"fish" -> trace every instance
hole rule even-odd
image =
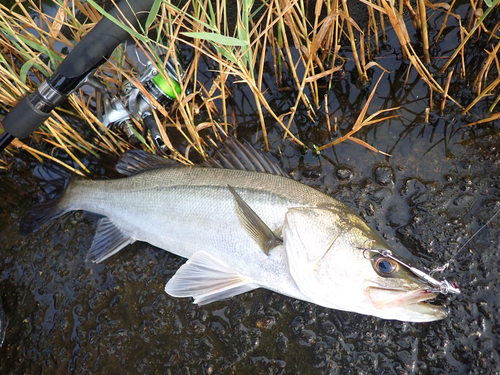
[[[445,305],[434,302],[444,286],[453,289],[457,285],[438,281],[404,261],[350,208],[339,200],[291,178],[264,153],[229,137],[219,151],[203,165],[187,166],[172,160],[139,150],[131,150],[122,155],[115,168],[127,177],[109,180],[78,179],[71,181],[59,197],[31,209],[21,218],[20,233],[28,234],[69,212],[80,210],[101,215],[86,260],[100,263],[135,241],[142,241],[188,259],[165,285],[165,292],[175,298],[193,298],[193,303],[202,305],[226,299],[261,287],[283,295],[333,309],[374,316],[378,318],[411,322],[428,322],[443,319],[448,315]]]

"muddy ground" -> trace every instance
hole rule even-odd
[[[295,178],[347,203],[398,252],[419,267],[431,269],[455,257],[449,269],[439,276],[457,282],[463,294],[439,298],[449,309],[449,317],[441,321],[421,324],[392,321],[328,309],[261,289],[199,308],[188,299],[171,298],[163,290],[165,284],[185,260],[144,243],[133,244],[101,264],[84,262],[97,224],[94,217],[77,213],[57,221],[51,226],[26,237],[18,234],[18,222],[26,209],[52,192],[46,181],[71,176],[52,163],[40,163],[22,153],[12,158],[9,171],[0,171],[0,294],[9,322],[4,346],[0,348],[0,372],[6,374],[91,374],[95,373],[124,374],[467,374],[500,374],[500,327],[498,319],[500,274],[499,217],[495,218],[456,255],[457,250],[500,209],[500,122],[465,128],[465,124],[487,115],[488,100],[475,107],[471,114],[464,115],[449,101],[443,113],[434,109],[425,123],[425,110],[429,105],[429,90],[413,70],[404,83],[408,63],[400,57],[394,38],[379,58],[391,72],[383,78],[368,112],[399,105],[399,117],[361,131],[357,136],[392,157],[377,154],[349,141],[318,154],[282,140],[283,132],[269,115],[267,121],[272,156]],[[346,132],[354,122],[375,83],[359,84],[352,59],[329,87],[325,80],[322,96],[327,95],[332,127],[336,116],[339,129],[328,132],[325,107],[319,109],[312,121],[305,108],[299,108],[293,130],[308,146],[321,145]],[[237,134],[261,149],[263,145],[257,113],[243,85],[233,84],[233,106],[239,123]],[[285,113],[295,102],[292,80],[287,77],[277,85],[270,69],[266,78],[269,86],[268,100]],[[96,178],[116,177],[112,169],[116,159],[106,157],[100,160],[89,158],[85,161]],[[456,79],[449,92],[464,105],[475,96],[467,79]],[[484,60],[483,45],[471,52],[470,59]],[[432,63],[436,70],[442,62],[437,60]],[[211,79],[208,69],[202,76]],[[381,70],[372,70],[377,79]],[[452,31],[446,37],[456,38]]]

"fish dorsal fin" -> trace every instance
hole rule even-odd
[[[243,227],[246,231],[259,246],[263,250],[266,255],[269,255],[269,251],[274,247],[282,244],[282,240],[271,231],[271,230],[257,214],[253,210],[230,185],[227,185],[235,200],[238,218]]]
[[[234,169],[254,171],[273,174],[285,177],[290,177],[266,155],[261,151],[256,151],[246,140],[243,145],[233,136],[229,135],[227,139],[221,147],[215,154],[202,164],[202,166],[216,168]],[[140,150],[130,150],[123,154],[120,158],[115,168],[120,173],[126,176],[134,175],[144,171],[158,168],[173,167],[183,167],[184,165],[173,160],[167,159],[157,155]]]
[[[198,251],[183,265],[179,269],[166,285],[165,290],[171,296],[180,298],[193,297],[194,303],[202,305],[232,297],[239,294],[258,288],[258,284],[254,283],[252,279],[243,275],[236,270],[225,263],[220,261],[205,251]]]
[[[230,134],[219,150],[210,158],[201,165],[216,168],[234,169],[254,171],[265,173],[268,173],[285,177],[290,177],[266,155],[261,151],[255,150],[246,140],[243,144]]]
[[[127,176],[135,175],[146,170],[169,167],[180,167],[182,164],[172,160],[167,159],[157,155],[146,152],[142,150],[129,150],[121,156],[115,168],[120,173]]]
[[[87,261],[98,263],[113,255],[129,244],[135,242],[135,239],[128,237],[105,216],[98,221],[97,228],[91,247],[87,255]]]

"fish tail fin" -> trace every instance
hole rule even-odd
[[[25,212],[19,224],[19,230],[20,234],[25,235],[29,234],[37,230],[47,224],[51,221],[64,215],[68,210],[62,202],[64,195],[72,185],[73,179],[69,181],[66,179],[58,179],[50,182],[52,191],[47,198],[47,201],[43,203],[35,205]]]
[[[25,235],[29,234],[35,231],[51,221],[65,214],[68,211],[60,206],[61,197],[60,196],[45,203],[34,206],[25,213],[20,222],[20,234]]]

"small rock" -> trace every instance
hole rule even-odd
[[[340,167],[336,172],[337,178],[342,181],[347,181],[351,180],[353,174],[352,170],[346,167]]]
[[[385,186],[390,186],[394,185],[395,181],[395,177],[394,172],[392,168],[388,166],[377,166],[374,170],[375,181],[379,184]]]

